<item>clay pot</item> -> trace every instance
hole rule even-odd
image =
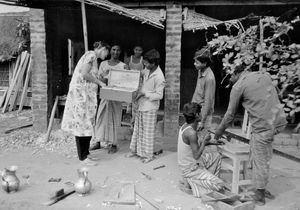
[[[20,183],[20,181],[16,175],[17,166],[12,166],[8,169],[5,168],[3,172],[2,170],[1,177],[2,185],[2,189],[8,193],[13,192],[14,192],[18,191]]]
[[[79,178],[77,182],[76,182],[74,186],[75,190],[79,195],[83,196],[89,193],[92,187],[92,185],[90,181],[87,176],[88,174],[88,169],[86,168],[82,168],[77,170]]]

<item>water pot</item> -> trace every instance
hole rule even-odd
[[[92,187],[92,185],[90,181],[87,176],[88,174],[88,169],[86,168],[82,168],[77,170],[79,178],[77,182],[76,182],[74,186],[75,190],[79,195],[83,196],[89,193]]]
[[[12,166],[8,169],[5,168],[2,172],[1,174],[2,188],[2,189],[8,193],[13,192],[14,192],[18,191],[20,183],[20,181],[16,175],[17,166]]]

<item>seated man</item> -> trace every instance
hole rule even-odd
[[[184,117],[186,122],[182,126],[179,131],[178,140],[178,164],[183,176],[183,181],[180,185],[180,189],[186,192],[189,188],[191,192],[195,197],[201,197],[202,194],[208,193],[212,191],[219,191],[224,189],[224,182],[219,178],[218,178],[220,170],[221,164],[221,156],[218,152],[210,153],[203,153],[205,146],[209,144],[210,136],[207,131],[204,130],[200,132],[206,132],[206,136],[201,134],[199,135],[204,138],[198,140],[197,133],[197,126],[199,121],[201,120],[200,117],[201,105],[194,103],[189,103],[184,105],[183,110]]]

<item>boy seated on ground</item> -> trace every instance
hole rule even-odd
[[[182,126],[179,131],[178,140],[178,164],[180,169],[182,173],[183,181],[180,182],[180,189],[188,193],[192,194],[196,197],[201,197],[202,194],[208,193],[214,191],[220,191],[224,189],[224,183],[219,177],[221,165],[221,154],[217,152],[204,152],[205,146],[210,144],[210,140],[211,138],[207,130],[202,130],[199,136],[202,138],[198,140],[197,129],[198,122],[202,119],[200,119],[201,105],[194,103],[186,103],[183,108],[183,114],[185,119],[185,123]]]

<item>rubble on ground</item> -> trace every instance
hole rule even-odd
[[[13,132],[8,135],[3,135],[5,136],[0,137],[0,149],[7,151],[13,150],[17,150],[23,147],[29,147],[33,149],[32,155],[38,155],[39,151],[43,149],[47,151],[53,151],[58,152],[68,157],[76,156],[76,147],[75,142],[73,136],[61,130],[61,129],[52,131],[48,141],[46,141],[46,134],[37,132],[31,127]]]

